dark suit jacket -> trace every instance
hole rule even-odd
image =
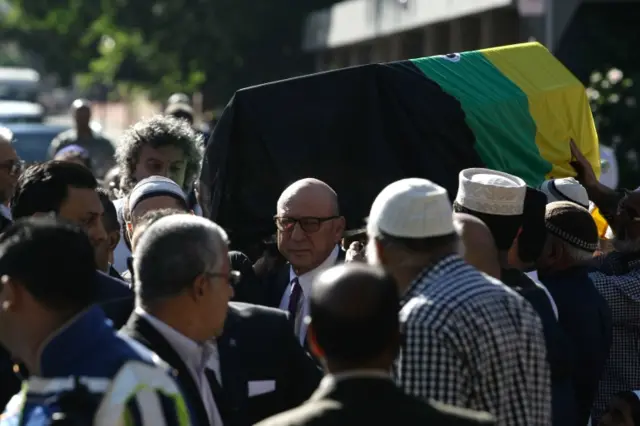
[[[311,358],[306,355],[293,334],[286,313],[273,309],[241,303],[231,302],[223,334],[217,341],[221,368],[222,384],[231,414],[224,426],[249,426],[269,416],[298,406],[312,394],[323,375]],[[178,381],[188,402],[197,425],[204,426],[208,424],[207,415],[197,387],[186,366],[175,351],[158,331],[144,319],[134,313],[122,331],[151,349],[176,370]],[[275,391],[254,396],[248,395],[249,381],[274,381]]]
[[[290,282],[290,264],[288,262],[281,266],[275,275],[269,278],[267,282],[265,282],[265,298],[261,304],[275,308],[279,308],[283,296],[286,289]],[[346,252],[340,247],[336,264],[344,263]]]
[[[360,425],[377,426],[401,425],[406,426],[455,426],[492,425],[496,423],[490,414],[462,409],[443,404],[432,402],[427,403],[405,394],[390,380],[381,378],[355,377],[342,379],[336,382],[323,383],[310,399],[301,406],[287,412],[277,415],[259,423],[257,426],[352,426]]]

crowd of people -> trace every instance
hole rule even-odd
[[[349,232],[340,210],[339,196],[328,184],[311,176],[285,187],[273,208],[276,242],[250,254],[231,250],[227,231],[201,213],[197,183],[206,142],[178,101],[164,114],[134,124],[110,152],[103,140],[88,129],[90,105],[78,100],[73,111],[86,126],[61,136],[52,143],[49,161],[25,167],[12,147],[12,133],[0,128],[0,403],[6,406],[0,425],[136,425],[285,426],[358,424],[552,426],[640,426],[640,191],[613,191],[601,184],[588,161],[571,141],[577,178],[553,179],[534,189],[517,176],[489,169],[461,170],[457,195],[426,179],[408,178],[388,184],[373,201],[365,230]],[[613,233],[611,244],[603,242],[590,210],[595,205],[607,220]]]

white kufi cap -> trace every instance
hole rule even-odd
[[[526,191],[526,184],[522,179],[507,173],[481,168],[470,168],[461,171],[459,175],[459,188],[455,202],[461,206],[478,213],[506,216],[515,216],[523,214]]]
[[[383,189],[373,202],[368,220],[368,233],[375,236],[379,231],[392,237],[416,239],[438,237],[455,233],[452,215],[452,208],[446,189],[428,180],[419,178],[408,178],[394,182]]]
[[[588,195],[586,190],[575,178],[570,177],[568,178],[556,179],[548,180],[542,183],[540,190],[546,194],[549,203],[557,201],[568,201],[579,205],[589,210],[590,205]]]

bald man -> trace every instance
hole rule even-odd
[[[498,252],[491,231],[483,221],[471,215],[463,213],[453,213],[454,224],[463,244],[462,250],[462,254],[466,262],[473,266],[477,269],[497,279],[500,279],[500,266],[498,260]]]
[[[12,220],[11,213],[9,207],[10,200],[14,193],[17,180],[23,168],[23,163],[19,158],[12,143],[13,139],[13,134],[8,128],[0,127],[0,231],[10,224]]]
[[[275,221],[277,229],[277,241],[278,249],[287,262],[275,276],[274,280],[267,285],[266,305],[282,309],[289,312],[292,324],[301,344],[305,344],[306,325],[302,319],[308,314],[308,299],[314,277],[339,262],[344,261],[345,254],[339,245],[345,228],[345,220],[340,214],[337,194],[329,185],[317,179],[307,178],[295,182],[284,190],[277,203]]]
[[[364,264],[350,264],[333,267],[321,273],[314,281],[310,297],[310,322],[308,334],[311,349],[317,357],[321,359],[327,374],[312,398],[301,406],[263,421],[258,426],[327,426],[347,424],[404,425],[483,425],[494,424],[491,415],[463,410],[431,402],[427,403],[407,395],[395,385],[389,374],[400,347],[399,300],[396,284],[391,276],[381,269]]]
[[[74,128],[63,132],[57,135],[52,141],[48,149],[48,158],[53,159],[58,151],[69,145],[77,145],[87,150],[90,156],[94,174],[101,179],[115,164],[115,149],[111,141],[93,129],[91,124],[92,112],[91,103],[85,99],[76,99],[72,104],[70,111],[75,124]]]

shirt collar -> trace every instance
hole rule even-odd
[[[73,355],[81,357],[87,353],[86,349],[92,348],[108,340],[109,336],[113,336],[114,332],[101,308],[97,306],[93,306],[77,315],[49,336],[40,346],[38,360],[40,367],[40,376],[45,377],[63,376],[72,375],[77,360]]]
[[[150,314],[140,307],[136,307],[135,312],[152,324],[153,327],[166,339],[173,349],[177,352],[181,359],[197,371],[202,371],[205,367],[212,356],[217,353],[217,348],[214,341],[201,344],[184,335],[161,320]]]
[[[409,300],[423,292],[426,287],[432,282],[440,278],[444,274],[456,268],[467,265],[459,255],[454,253],[444,257],[435,263],[427,266],[419,273],[409,286],[401,300],[401,306],[404,306]]]
[[[290,266],[290,282],[297,278],[304,294],[309,294],[313,280],[316,276],[325,270],[330,268],[335,264],[337,260],[339,255],[340,249],[338,245],[336,245],[330,254],[319,266],[312,270],[299,276],[296,275],[294,271],[292,266]]]
[[[345,372],[334,374],[328,374],[323,378],[323,382],[324,381],[332,383],[338,382],[344,380],[356,378],[373,378],[386,379],[391,380],[391,376],[389,371],[387,371],[376,369],[358,369]]]

